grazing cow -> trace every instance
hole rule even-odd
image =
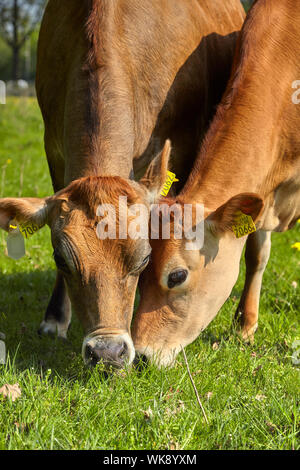
[[[33,221],[50,226],[55,260],[58,270],[56,284],[40,332],[55,332],[65,338],[70,322],[72,305],[84,328],[83,357],[87,363],[95,364],[101,359],[108,364],[119,366],[132,361],[135,353],[130,334],[130,326],[138,276],[148,263],[150,251],[149,240],[117,239],[98,240],[96,229],[99,219],[97,209],[100,204],[109,204],[118,210],[119,196],[126,197],[128,206],[137,203],[149,205],[159,193],[166,179],[170,147],[163,144],[169,136],[173,141],[173,168],[184,182],[205,131],[229,79],[237,35],[242,25],[244,14],[239,0],[142,0],[68,0],[50,0],[43,19],[39,41],[37,76],[37,93],[45,124],[45,145],[55,196],[43,199],[0,199],[0,226],[6,230],[12,218],[20,222]],[[139,183],[133,181],[144,175]]]
[[[176,354],[185,346],[195,340],[200,333],[213,319],[229,296],[238,276],[241,255],[246,241],[246,283],[236,315],[241,323],[241,332],[245,340],[252,340],[258,323],[259,300],[263,274],[270,254],[270,236],[272,231],[281,232],[292,228],[300,214],[300,106],[295,98],[295,80],[300,78],[300,0],[258,0],[248,15],[239,39],[231,77],[228,86],[185,187],[176,199],[167,201],[169,205],[176,202],[181,206],[186,203],[200,203],[204,205],[203,229],[204,237],[202,248],[191,251],[185,249],[186,239],[175,239],[174,233],[170,240],[153,240],[152,245],[152,262],[141,277],[141,301],[133,326],[132,336],[137,352],[155,360],[160,365],[171,365]],[[252,217],[258,230],[252,233],[251,224],[246,224],[246,232],[251,232],[249,237],[236,238],[233,227],[239,225],[238,220],[240,212]]]

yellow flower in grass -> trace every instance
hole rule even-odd
[[[296,243],[292,245],[292,249],[293,248],[297,250],[300,251],[300,242],[296,242]]]
[[[6,163],[8,164],[8,165],[12,163],[12,160],[10,159],[8,159]]]

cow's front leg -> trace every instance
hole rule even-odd
[[[49,334],[58,335],[59,337],[66,338],[71,319],[71,305],[63,277],[58,271],[55,286],[48,306],[46,312],[44,320],[41,324],[39,330],[38,329],[39,334]]]
[[[245,257],[246,263],[246,278],[243,292],[235,317],[241,327],[242,338],[247,341],[253,342],[254,338],[254,334],[258,326],[258,319],[260,295],[264,271],[267,265],[269,259],[271,246],[271,232],[259,231],[250,235],[247,240]]]

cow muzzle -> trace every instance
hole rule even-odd
[[[135,356],[135,352],[132,340],[127,333],[119,336],[87,336],[83,342],[82,353],[85,364],[93,367],[99,363],[103,363],[105,367],[109,369],[112,368],[119,369],[131,364]]]

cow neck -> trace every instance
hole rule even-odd
[[[208,132],[189,178],[181,194],[184,200],[200,202],[208,208],[215,209],[232,197],[243,192],[254,192],[264,197],[272,191],[279,183],[284,173],[280,156],[284,154],[285,145],[284,130],[284,103],[289,103],[290,98],[289,91],[284,83],[280,85],[276,79],[276,72],[280,77],[280,72],[273,69],[274,78],[266,85],[263,76],[268,77],[268,69],[261,66],[261,72],[252,70],[253,64],[250,60],[240,66],[239,74],[235,72],[225,95]]]
[[[213,209],[224,203],[230,198],[242,192],[260,192],[274,164],[275,151],[276,143],[272,142],[273,135],[271,122],[268,126],[259,125],[255,127],[255,123],[261,121],[254,113],[252,123],[247,116],[242,120],[233,109],[227,111],[222,122],[217,123],[216,128],[211,130],[190,177],[182,193],[185,198],[196,201],[200,201]]]

